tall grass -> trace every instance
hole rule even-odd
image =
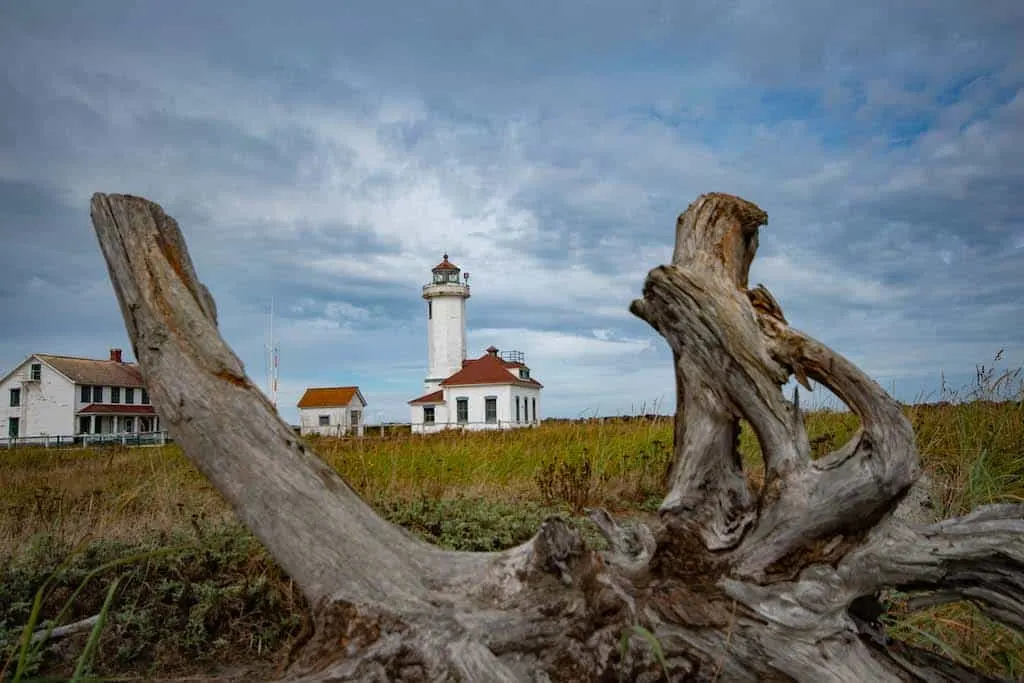
[[[387,433],[361,439],[310,439],[310,445],[361,495],[388,518],[443,546],[470,550],[494,550],[526,540],[546,514],[556,509],[579,515],[585,507],[601,505],[619,514],[653,510],[660,500],[671,455],[673,424],[671,416],[645,415],[636,418],[546,422],[537,428],[503,432],[449,432],[427,436]],[[194,624],[166,634],[154,625],[153,616],[144,617],[145,626],[185,652],[196,652],[201,638],[225,638],[205,615],[240,609],[237,596],[273,589],[277,597],[259,604],[300,604],[285,596],[281,577],[268,584],[256,581],[274,564],[240,525],[221,497],[174,446],[141,449],[33,450],[0,451],[0,573],[24,566],[23,557],[39,557],[41,547],[58,556],[77,545],[120,543],[126,554],[156,547],[185,533],[204,543],[222,533],[233,539],[219,562],[209,565],[234,576],[230,583],[212,583],[191,598],[203,611],[167,623]],[[943,386],[937,401],[906,406],[923,464],[931,477],[936,517],[957,515],[988,502],[1024,501],[1024,410],[1020,370],[998,370],[999,356],[992,366],[979,366],[974,386],[955,391]],[[890,634],[953,656],[996,675],[1017,677],[1024,673],[1024,641],[963,602],[910,614],[902,597],[896,596]],[[805,420],[815,457],[844,443],[860,426],[854,414],[825,407],[806,413]],[[160,570],[170,573],[137,595],[129,608],[114,595],[111,622],[121,634],[144,613],[157,614],[147,600],[176,591],[183,565],[173,563]],[[48,574],[17,570],[24,589],[0,594],[0,632],[23,633],[12,615],[27,613],[25,604]],[[759,487],[763,472],[758,443],[748,425],[742,427],[739,446],[752,486]],[[266,642],[280,648],[297,622],[297,612],[292,611],[288,628],[271,629],[259,614]],[[120,665],[101,637],[95,648],[99,669],[115,673]],[[99,609],[105,595],[91,595],[91,609]],[[151,654],[152,667],[167,660]],[[223,642],[240,645],[237,633]],[[188,585],[195,585],[201,575],[192,573]],[[61,558],[44,565],[52,571]],[[56,606],[47,616],[55,624]],[[210,536],[207,529],[227,529]]]
[[[479,498],[502,503],[532,502],[576,507],[572,500],[560,499],[544,481],[554,466],[556,479],[562,466],[588,473],[579,484],[586,492],[573,501],[625,510],[660,490],[670,455],[673,422],[669,416],[632,421],[610,420],[582,423],[554,423],[512,432],[451,432],[426,436],[410,435],[344,440],[311,438],[310,445],[371,503],[424,499]],[[72,544],[90,536],[122,540],[138,540],[153,532],[187,527],[197,521],[216,522],[234,519],[221,496],[173,445],[160,448],[60,451],[23,449],[0,454],[0,475],[5,495],[0,504],[0,558],[14,554],[36,534],[47,531]]]

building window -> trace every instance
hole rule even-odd
[[[361,417],[361,411],[355,410],[350,411],[350,424],[352,428],[357,428],[359,425]]]
[[[83,403],[91,403],[91,386],[87,385],[83,385],[81,388],[80,401]]]
[[[322,427],[330,425],[330,415],[318,415],[318,425]]]
[[[521,420],[520,405],[520,397],[516,395],[515,400],[515,420],[518,424]]]
[[[19,437],[19,431],[20,421],[18,417],[10,417],[8,420],[8,437],[12,439]]]
[[[21,392],[20,388],[11,388],[10,391],[10,407],[20,407],[20,396]]]
[[[468,423],[469,405],[468,398],[464,397],[456,398],[457,414],[457,423],[464,424]]]
[[[431,425],[435,423],[435,406],[425,406],[423,409],[423,420],[424,424],[431,424]]]
[[[126,387],[124,394],[124,404],[134,404],[134,388]]]
[[[532,409],[533,419],[536,423],[537,419],[536,398],[532,398]]]
[[[30,376],[31,380],[37,381],[41,379],[41,364],[37,363],[30,365]]]
[[[101,403],[103,400],[103,386],[92,386],[92,401],[95,403]]]
[[[140,389],[141,397],[141,404],[146,405],[150,405],[150,400],[148,392],[145,388]]]
[[[88,434],[90,430],[91,424],[91,416],[79,416],[79,425],[78,434]]]
[[[111,387],[111,396],[110,403],[115,404],[120,403],[121,391],[121,387]]]
[[[485,421],[492,424],[497,422],[497,397],[485,397]]]
[[[124,418],[124,431],[131,434],[134,430],[134,424],[135,420],[132,416]]]
[[[428,320],[433,318],[432,317],[432,301],[427,301],[428,307]]]

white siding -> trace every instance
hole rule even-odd
[[[540,407],[539,396],[540,392],[537,388],[509,384],[505,385],[475,385],[444,388],[445,405],[435,406],[435,424],[432,426],[423,424],[423,405],[411,405],[411,418],[413,433],[431,433],[451,428],[456,428],[474,431],[493,429],[506,429],[533,426],[539,423]],[[520,422],[516,423],[514,396],[530,401],[530,413],[528,422],[521,406]],[[497,399],[497,420],[490,423],[486,421],[486,398],[491,396]],[[458,423],[457,402],[458,398],[466,398],[468,402],[468,421],[464,424]],[[537,416],[535,420],[532,401],[537,398]]]
[[[75,433],[75,387],[68,379],[46,364],[31,357],[0,384],[0,438],[8,438],[9,417],[19,417],[19,437],[51,436],[67,436]],[[13,387],[21,390],[20,407],[10,407],[10,391]],[[34,362],[41,364],[41,377],[39,381],[29,381],[31,366]]]
[[[314,407],[299,409],[301,435],[340,436],[350,434],[352,425],[351,420],[353,410],[359,412],[359,420],[356,432],[357,436],[362,436],[364,432],[365,416],[365,406],[360,400],[358,395],[354,395],[348,406]],[[329,425],[325,426],[320,426],[320,416],[328,416]]]
[[[429,285],[425,291],[429,313],[427,323],[428,373],[425,383],[426,391],[435,390],[439,381],[452,375],[462,367],[462,362],[466,357],[466,298],[470,289],[464,285]]]
[[[515,386],[512,393],[511,414],[511,420],[516,420],[515,409],[515,400],[518,396],[520,404],[519,422],[525,424],[533,424],[539,422],[541,413],[540,392],[539,388]]]
[[[431,433],[443,430],[448,427],[448,407],[444,404],[430,404],[429,406],[419,404],[410,406],[411,410],[411,419],[412,431],[415,433]],[[429,425],[424,423],[424,407],[433,407],[435,411],[435,420],[433,424]]]

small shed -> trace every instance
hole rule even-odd
[[[367,402],[356,385],[342,387],[327,387],[307,388],[297,404],[299,410],[301,435],[340,436],[350,435],[363,436],[364,430],[363,416]]]

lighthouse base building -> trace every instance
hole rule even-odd
[[[529,376],[529,368],[520,361],[503,358],[492,345],[481,358],[466,361],[458,372],[440,382],[438,389],[410,401],[413,433],[427,433],[452,428],[474,430],[516,428],[534,426],[540,423],[540,392],[542,385]]]
[[[423,297],[427,303],[427,329],[428,373],[424,383],[424,394],[410,401],[412,432],[427,433],[450,429],[484,430],[528,427],[539,425],[541,412],[540,398],[541,384],[531,376],[522,353],[514,351],[503,354],[491,345],[480,358],[466,360],[466,341],[465,303],[469,296],[469,274],[465,272],[460,283],[460,269],[449,261],[446,253],[441,263],[432,269],[433,280],[423,287]]]

